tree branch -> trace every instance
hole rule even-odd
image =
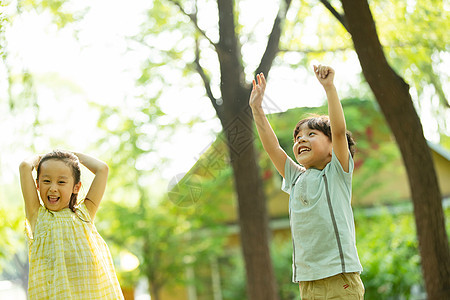
[[[347,47],[342,47],[326,49],[307,49],[309,48],[301,49],[279,49],[279,52],[294,52],[306,54],[314,53],[315,54],[330,52],[341,52],[351,50],[351,51],[355,51],[354,47],[350,45]],[[397,44],[392,44],[382,45],[382,47],[387,49],[404,48],[408,48],[413,47],[417,48],[419,47],[428,49],[430,48],[425,45],[418,45],[415,43],[395,43]],[[423,71],[423,73],[428,74],[432,71]],[[430,81],[431,83],[431,78]]]
[[[367,1],[341,0],[357,54],[365,77],[376,98],[382,112],[397,142],[401,153],[408,177],[412,201],[414,205],[414,212],[420,253],[422,258],[421,265],[428,299],[448,299],[450,295],[450,260],[448,238],[445,227],[445,218],[442,206],[442,198],[432,157],[424,135],[422,125],[412,102],[408,84],[392,69],[387,60],[379,40],[374,20]]]
[[[196,45],[195,58],[194,62],[195,64],[196,70],[200,76],[203,81],[207,95],[213,103],[214,104],[217,100],[214,96],[211,89],[210,84],[210,79],[206,74],[203,68],[200,63],[200,55],[199,42],[196,38]]]
[[[219,115],[221,109],[220,105],[217,104],[217,100],[212,93],[210,79],[201,65],[200,60],[200,52],[199,41],[197,37],[195,40],[195,57],[194,62],[195,68],[197,72],[200,76],[204,84],[205,89],[206,93],[212,104],[214,108]],[[195,12],[191,14],[187,13],[179,2],[175,0],[166,0],[177,6],[182,13],[189,18],[194,25],[198,32],[215,48],[216,52],[218,51],[218,45],[211,40],[207,35],[204,30],[201,29],[198,24],[197,11],[198,11],[196,6]]]
[[[270,33],[266,48],[261,60],[260,64],[255,71],[255,74],[262,72],[267,76],[269,71],[276,56],[279,51],[279,44],[281,36],[281,25],[285,18],[291,3],[291,0],[286,0],[283,2],[281,2],[279,10],[274,22],[271,33]]]
[[[336,10],[329,2],[328,0],[320,0],[321,3],[329,10],[344,27],[348,32],[349,32],[347,23],[345,19],[345,16],[340,14]]]
[[[179,2],[174,0],[166,0],[177,6],[182,13],[189,18],[194,25],[198,32],[217,50],[217,44],[212,41],[207,35],[205,31],[199,27],[197,20],[197,11],[193,14],[191,14],[187,13]]]
[[[350,46],[348,47],[342,47],[331,49],[279,49],[279,52],[293,52],[305,54],[317,54],[331,52],[342,52],[347,51],[349,50],[354,51],[354,48]]]
[[[206,74],[200,62],[200,55],[199,42],[197,38],[196,41],[195,58],[194,62],[196,70],[200,76],[204,84],[205,89],[208,97],[211,101],[212,104],[214,108],[218,115],[220,113],[221,109],[220,105],[218,105],[217,100],[214,96],[211,89],[211,85],[209,76]]]

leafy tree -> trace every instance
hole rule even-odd
[[[361,253],[361,260],[364,265],[364,273],[361,275],[366,289],[365,299],[393,299],[401,297],[410,298],[413,287],[423,290],[423,279],[420,268],[420,256],[418,253],[418,246],[416,233],[414,229],[414,220],[412,214],[391,214],[386,207],[379,215],[371,216],[367,216],[363,210],[357,211],[355,215],[357,227],[357,236],[359,252]]]
[[[82,19],[87,10],[75,10],[69,5],[71,0],[19,0],[15,3],[12,1],[2,1],[1,6],[8,7],[8,15],[3,10],[0,19],[1,23],[0,32],[0,50],[2,62],[6,70],[9,106],[12,112],[17,108],[22,109],[25,107],[34,107],[38,109],[34,78],[27,66],[23,66],[17,59],[16,55],[8,50],[8,42],[6,39],[5,32],[14,22],[19,17],[31,11],[39,13],[49,13],[53,21],[59,28],[63,28],[69,24],[73,24]],[[38,120],[36,120],[34,125],[38,124]]]
[[[450,254],[442,206],[442,200],[430,151],[425,140],[420,120],[415,110],[412,102],[408,84],[392,69],[387,61],[378,37],[372,15],[367,1],[354,2],[342,0],[343,7],[348,25],[364,74],[397,141],[407,170],[413,202],[418,236],[422,260],[422,266],[429,299],[441,299],[450,297]]]
[[[110,148],[105,151],[110,170],[108,193],[99,216],[98,228],[107,239],[119,249],[126,249],[138,257],[140,262],[138,274],[130,275],[135,278],[144,277],[148,280],[151,297],[157,300],[161,298],[161,290],[180,283],[201,284],[197,282],[190,282],[185,278],[186,268],[206,265],[209,260],[217,255],[223,244],[221,229],[216,222],[218,212],[212,204],[181,206],[164,197],[159,187],[162,181],[153,179],[151,175],[158,168],[164,168],[165,164],[161,161],[156,165],[152,165],[147,162],[153,153],[153,143],[162,141],[144,131],[144,123],[148,125],[148,119],[142,116],[146,114],[151,118],[156,118],[159,109],[141,108],[128,114],[110,107],[103,107],[99,126],[109,133],[99,143],[100,147]],[[117,120],[114,126],[109,125],[112,119]]]
[[[7,206],[3,204],[0,207],[0,277],[5,280],[18,281],[24,290],[27,291],[28,281],[28,256],[24,233],[24,215],[19,206]],[[13,199],[18,197],[11,193],[3,191],[0,195],[2,199]]]
[[[255,296],[259,292],[253,291],[258,286],[270,287],[270,268],[265,279],[256,277],[258,265],[268,266],[268,251],[258,249],[255,254],[256,245],[266,244],[266,238],[251,233],[252,228],[266,228],[264,201],[257,169],[254,162],[255,156],[252,145],[253,133],[250,129],[249,113],[247,102],[249,86],[246,82],[246,72],[255,74],[261,71],[267,74],[279,51],[283,28],[280,24],[286,19],[286,13],[291,5],[290,1],[280,1],[280,6],[260,62],[253,67],[242,50],[241,41],[252,41],[239,18],[243,13],[238,11],[233,1],[217,1],[218,20],[213,29],[202,27],[202,7],[195,1],[168,1],[175,4],[193,25],[196,31],[192,38],[195,42],[195,52],[192,67],[200,76],[205,86],[205,91],[220,120],[228,143],[235,179],[234,181],[238,197],[242,243],[248,279],[248,292],[251,298],[274,297],[272,292],[260,290],[261,296]],[[361,60],[364,74],[378,101],[399,143],[410,176],[414,173],[412,165],[419,166],[415,159],[420,152],[421,162],[427,161],[427,169],[423,170],[430,181],[422,185],[412,179],[420,177],[410,177],[413,199],[423,199],[432,195],[434,199],[433,212],[422,220],[429,220],[435,215],[439,216],[434,228],[439,235],[438,239],[443,253],[448,246],[442,244],[443,238],[442,213],[437,206],[440,200],[436,178],[429,152],[424,139],[420,123],[405,84],[400,84],[399,88],[404,91],[406,102],[391,100],[385,94],[379,94],[378,91],[394,91],[393,86],[374,87],[372,78],[378,78],[381,68],[389,65],[378,62],[386,61],[379,44],[368,47],[364,49],[376,49],[379,56],[368,58],[372,66],[378,66],[378,69],[371,69],[363,62],[360,45],[364,45],[354,34],[374,27],[372,18],[361,20],[351,18],[352,12],[356,11],[356,7],[347,12],[346,2],[343,1],[345,16],[340,13],[327,1],[320,1],[352,35],[356,50]],[[205,69],[204,57],[213,50],[217,56],[217,70]],[[388,74],[393,74],[388,66],[378,82],[389,82],[394,85],[403,80],[398,80],[398,76],[391,76],[391,80],[386,80]],[[214,72],[220,73],[220,97],[215,96],[213,83],[215,79]],[[335,39],[345,32],[342,28],[337,31],[327,30],[328,26],[322,26],[324,32]],[[404,134],[412,128],[417,137],[413,139],[414,147],[409,143],[402,144],[406,138],[412,136]],[[293,50],[290,46],[300,43],[294,36],[291,43],[287,42],[285,51]],[[367,38],[377,38],[376,32],[366,32],[360,36]],[[343,47],[348,47],[348,39],[337,39]],[[165,21],[159,30],[173,28],[167,25],[171,22]],[[148,40],[154,31],[146,31],[144,35]],[[177,22],[178,28],[185,28],[181,22]],[[398,124],[408,119],[413,123]],[[294,22],[302,23],[303,19],[297,18]],[[399,110],[394,109],[392,104],[398,104]],[[256,209],[258,216],[254,213],[256,205],[263,205]],[[259,243],[252,243],[258,238],[262,238]],[[299,10],[300,17],[306,13]],[[425,236],[419,229],[419,236]],[[434,253],[425,257],[435,257]],[[306,2],[301,1],[302,9]],[[261,260],[255,258],[260,254]],[[418,219],[418,227],[422,223]],[[390,123],[396,118],[395,123]],[[286,35],[291,37],[296,35]]]
[[[401,74],[411,85],[411,93],[415,107],[421,118],[426,118],[430,122],[429,114],[433,114],[433,119],[441,134],[441,141],[445,140],[449,133],[448,112],[448,100],[443,87],[449,82],[448,72],[443,71],[445,55],[448,51],[448,46],[444,37],[449,28],[443,1],[437,0],[415,2],[375,0],[370,2],[371,10],[377,25],[377,32],[388,61],[397,72]],[[293,7],[298,10],[296,19],[288,18],[279,57],[284,58],[293,67],[303,66],[311,63],[311,59],[328,60],[331,54],[338,60],[347,60],[354,52],[351,37],[348,31],[348,25],[341,6],[338,1],[321,0],[322,8],[318,6],[318,1],[302,1]],[[361,82],[350,89],[352,97],[367,97],[371,90],[366,90],[366,82]],[[304,32],[317,34],[312,38],[306,39]],[[324,18],[327,14],[334,17]]]
[[[449,24],[445,14],[444,1],[431,0],[412,3],[401,1],[377,1],[372,4],[373,10],[381,9],[392,13],[375,15],[381,43],[384,45],[385,51],[389,54],[387,58],[392,65],[399,70],[416,91],[418,95],[424,95],[415,101],[418,111],[432,99],[425,98],[424,89],[431,86],[435,91],[435,95],[439,100],[439,105],[435,105],[432,112],[437,116],[443,117],[442,112],[446,111],[450,106],[442,86],[449,80],[444,74],[438,74],[439,65],[442,61],[442,55],[449,50],[445,37]],[[446,124],[441,124],[444,130]]]
[[[315,2],[305,1],[279,1],[281,5],[273,24],[261,61],[255,60],[255,52],[248,56],[243,47],[254,43],[257,30],[246,28],[241,23],[245,11],[238,9],[233,1],[217,1],[218,20],[214,25],[203,21],[205,14],[211,15],[210,6],[216,1],[158,1],[154,0],[149,14],[149,19],[140,38],[143,44],[147,45],[150,53],[147,67],[143,72],[140,82],[146,86],[144,93],[157,93],[166,88],[164,75],[154,72],[159,68],[179,68],[181,64],[184,71],[179,78],[187,78],[192,71],[197,73],[204,84],[206,94],[219,117],[231,151],[230,155],[236,178],[235,182],[239,198],[244,250],[244,255],[247,259],[247,270],[254,273],[255,282],[249,282],[248,293],[261,286],[273,288],[268,282],[273,281],[270,274],[263,280],[256,276],[267,273],[257,271],[258,266],[266,266],[269,258],[267,249],[262,252],[251,253],[252,249],[258,249],[252,244],[253,238],[259,238],[261,242],[256,245],[266,244],[267,237],[253,234],[249,229],[264,233],[266,226],[264,200],[251,201],[257,199],[264,199],[251,144],[239,143],[243,140],[253,142],[253,133],[247,130],[251,122],[246,104],[249,91],[248,76],[260,71],[268,72],[275,57],[296,49],[296,45],[303,45],[305,40],[300,39],[302,31],[295,31],[299,25],[311,26],[303,18],[311,12],[308,8],[317,6]],[[439,87],[440,83],[430,71],[435,71],[441,54],[446,51],[444,34],[447,22],[441,18],[433,18],[444,12],[442,1],[429,1],[430,6],[415,2],[393,1],[372,1],[370,5],[377,5],[376,12],[387,17],[379,20],[385,24],[394,24],[393,20],[403,20],[406,12],[408,19],[426,29],[426,42],[419,45],[428,47],[424,52],[421,48],[412,46],[406,56],[394,42],[387,56],[393,65],[410,71],[419,93],[421,80],[433,85],[441,103],[446,106],[445,102]],[[410,144],[404,143],[401,147],[407,167],[415,169],[407,172],[417,174],[410,178],[415,203],[432,195],[434,200],[431,210],[416,209],[417,217],[421,217],[421,212],[429,212],[430,216],[422,217],[422,221],[437,220],[424,231],[418,230],[419,237],[426,235],[427,230],[437,234],[441,244],[444,236],[442,229],[442,216],[439,212],[440,195],[436,192],[436,182],[429,154],[423,152],[426,148],[420,123],[407,96],[407,101],[398,106],[399,114],[389,114],[387,108],[383,110],[390,125],[402,131],[395,136],[401,145],[403,137],[412,132],[416,135]],[[353,11],[347,12],[344,5],[345,17],[330,5],[338,2],[323,0],[323,4],[344,27],[337,27],[335,23],[325,20],[326,26],[322,26],[317,33],[319,42],[311,48],[299,52],[304,53],[297,65],[302,65],[312,58],[325,57],[324,49],[340,51],[348,49],[350,41],[344,28],[348,28],[352,35],[356,49],[361,59],[364,73],[371,87],[370,75],[381,75],[375,70],[368,68],[361,56],[360,42],[358,33],[365,29],[374,29],[372,15],[364,21],[370,26],[362,26],[359,21],[351,18]],[[30,4],[47,9],[66,12],[66,1],[19,1],[23,7]],[[393,34],[392,40],[400,42],[404,41],[402,31],[392,30],[381,36],[383,44],[390,41],[389,33]],[[406,123],[395,126],[389,122],[397,116],[412,116],[413,126],[405,126]],[[376,50],[382,62],[386,60],[379,44],[376,40],[370,47],[364,47]],[[157,45],[169,36],[172,42],[171,46],[161,49]],[[427,190],[416,191],[423,188],[424,184],[418,184],[424,174],[429,183]],[[258,214],[247,216],[256,209],[245,207],[246,203],[262,206],[257,209]],[[286,17],[286,13],[291,6],[299,12],[293,17]],[[429,18],[436,30],[429,30],[428,26],[431,22],[414,22]],[[378,66],[391,75],[387,62]],[[418,173],[415,166],[426,166],[425,173]],[[417,30],[414,39],[407,39],[415,44],[421,33]],[[417,164],[413,159],[418,152],[423,158]],[[19,78],[31,78],[28,72],[16,72],[22,74]],[[383,102],[388,105],[398,103],[395,99]],[[448,258],[439,268],[447,268],[448,275]],[[435,246],[445,252],[449,245]],[[392,11],[399,12],[394,18],[388,19]],[[282,41],[283,52],[279,54],[279,40]],[[422,241],[425,249],[434,244]],[[19,102],[10,97],[10,104],[15,105]],[[379,27],[381,33],[389,26],[383,25]],[[392,83],[401,82],[395,74]],[[373,30],[363,37],[374,37]],[[433,280],[433,275],[426,275],[427,281]],[[424,228],[423,223],[417,222],[418,228]],[[249,178],[255,178],[254,182],[245,182]],[[422,59],[431,55],[432,61]],[[219,58],[216,62],[211,63],[211,58]],[[281,29],[290,34],[281,35]],[[422,70],[426,72],[424,77],[420,75]],[[269,292],[261,291],[266,295],[273,295]],[[424,274],[427,268],[428,261],[424,266]],[[379,102],[380,95],[374,92]],[[432,253],[426,257],[437,257]],[[411,25],[408,29],[419,28]],[[181,18],[179,11],[186,17]],[[296,26],[280,26],[284,20],[284,25]],[[195,33],[189,23],[195,27]],[[244,178],[238,176],[241,171]],[[434,47],[439,52],[432,52]],[[191,61],[185,65],[183,61]],[[392,89],[384,87],[384,91]],[[164,87],[158,90],[158,85]]]
[[[0,103],[5,103],[6,111],[2,113],[12,114],[18,119],[26,119],[28,122],[23,122],[16,128],[22,134],[31,140],[41,135],[40,104],[38,100],[38,95],[36,87],[39,83],[29,66],[24,65],[19,53],[12,51],[9,47],[6,33],[13,25],[16,20],[27,15],[28,12],[48,13],[59,29],[63,28],[69,24],[73,24],[82,19],[86,11],[84,10],[75,10],[69,4],[70,0],[27,0],[9,1],[1,1],[0,6],[5,9],[1,9],[0,24],[0,69],[2,78],[7,79],[1,84],[6,94],[0,96]],[[30,149],[35,152],[34,143],[31,143]]]
[[[158,52],[157,61],[162,57],[176,58],[182,54],[177,45],[187,44],[195,50],[189,52],[193,57],[188,69],[197,73],[203,82],[206,93],[221,123],[228,146],[230,160],[234,173],[234,183],[238,200],[238,206],[241,243],[246,264],[247,284],[247,292],[250,299],[278,299],[277,289],[270,257],[266,205],[253,144],[254,136],[251,113],[248,106],[248,98],[251,87],[247,81],[244,59],[241,50],[241,38],[251,36],[249,31],[246,35],[238,20],[240,16],[234,0],[218,0],[216,4],[218,16],[217,22],[211,30],[202,27],[202,15],[211,13],[202,9],[197,1],[153,1],[153,8],[149,11],[150,19],[140,39],[145,43],[151,43],[152,39],[157,40],[160,32],[182,32],[187,35],[177,41],[171,49]],[[267,74],[277,53],[283,22],[291,1],[280,1],[279,11],[274,20],[271,34],[259,66],[255,66],[251,72],[256,73],[263,72]],[[215,69],[205,68],[204,61],[205,57],[211,57],[211,52],[217,57]],[[144,73],[149,81],[152,77],[146,74],[154,74],[153,69],[158,64],[151,57]],[[220,90],[215,89],[212,82],[220,74]],[[187,18],[178,19],[177,9]],[[214,3],[210,0],[205,5]],[[185,22],[190,22],[191,26]]]
[[[364,269],[361,275],[365,286],[365,299],[369,300],[388,299],[423,299],[424,283],[421,271],[417,237],[414,227],[414,216],[407,211],[398,213],[392,207],[366,208],[357,207],[355,211],[355,216],[358,250]],[[280,288],[280,299],[287,300],[298,299],[298,286],[291,283],[285,272],[292,267],[292,243],[285,239],[275,239],[272,244],[274,266],[278,284]],[[235,255],[230,255],[221,259],[221,267],[223,274],[223,300],[245,299],[245,286],[243,282],[245,272],[242,259]],[[446,217],[450,215],[450,210],[446,208]],[[447,229],[450,225],[450,222],[447,222]]]

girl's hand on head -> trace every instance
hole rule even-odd
[[[253,88],[250,96],[249,103],[250,107],[256,109],[261,108],[265,90],[266,86],[266,81],[263,73],[257,74],[256,79],[257,80],[253,80]]]
[[[29,157],[25,159],[22,163],[23,166],[27,165],[30,169],[30,171],[37,170],[37,168],[41,159],[43,155],[36,155]]]
[[[331,67],[327,66],[317,65],[319,66],[314,65],[314,72],[318,80],[322,85],[325,88],[332,86],[333,86],[333,83],[335,72]]]
[[[43,155],[35,155],[37,156],[33,157],[32,161],[32,165],[35,170],[37,170],[37,168]]]

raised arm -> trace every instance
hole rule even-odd
[[[34,227],[37,219],[38,212],[40,205],[36,184],[34,178],[33,180],[32,172],[37,166],[40,160],[40,156],[37,155],[33,157],[25,160],[21,163],[19,167],[20,179],[21,188],[25,206],[25,211],[26,217],[31,227],[32,231],[34,231]]]
[[[92,172],[95,176],[93,180],[86,196],[85,203],[90,215],[91,219],[93,220],[97,211],[105,191],[109,169],[107,164],[91,156],[85,154],[79,153],[74,153],[78,158],[82,164]]]
[[[269,156],[272,162],[280,174],[285,177],[284,169],[287,156],[284,150],[280,147],[279,142],[272,128],[265,115],[262,105],[266,84],[265,76],[262,73],[257,75],[257,82],[253,79],[253,88],[250,97],[249,104],[252,110],[253,115],[258,133],[264,149]]]
[[[334,152],[345,172],[349,172],[349,151],[346,133],[346,126],[344,114],[333,80],[334,80],[335,71],[331,67],[318,65],[320,66],[314,66],[314,71],[317,78],[324,88],[326,93],[328,104],[328,114],[330,119],[332,140],[332,144]]]

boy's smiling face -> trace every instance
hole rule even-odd
[[[72,193],[78,193],[81,183],[74,184],[74,177],[71,168],[66,163],[61,160],[54,159],[50,159],[42,163],[39,177],[37,181],[37,186],[42,200],[47,209],[54,211],[58,211],[68,207]]]
[[[300,127],[293,146],[294,155],[298,163],[302,165],[307,169],[314,168],[321,170],[331,161],[332,149],[332,141],[321,131],[316,129],[312,129],[308,127],[307,123],[303,123]]]

